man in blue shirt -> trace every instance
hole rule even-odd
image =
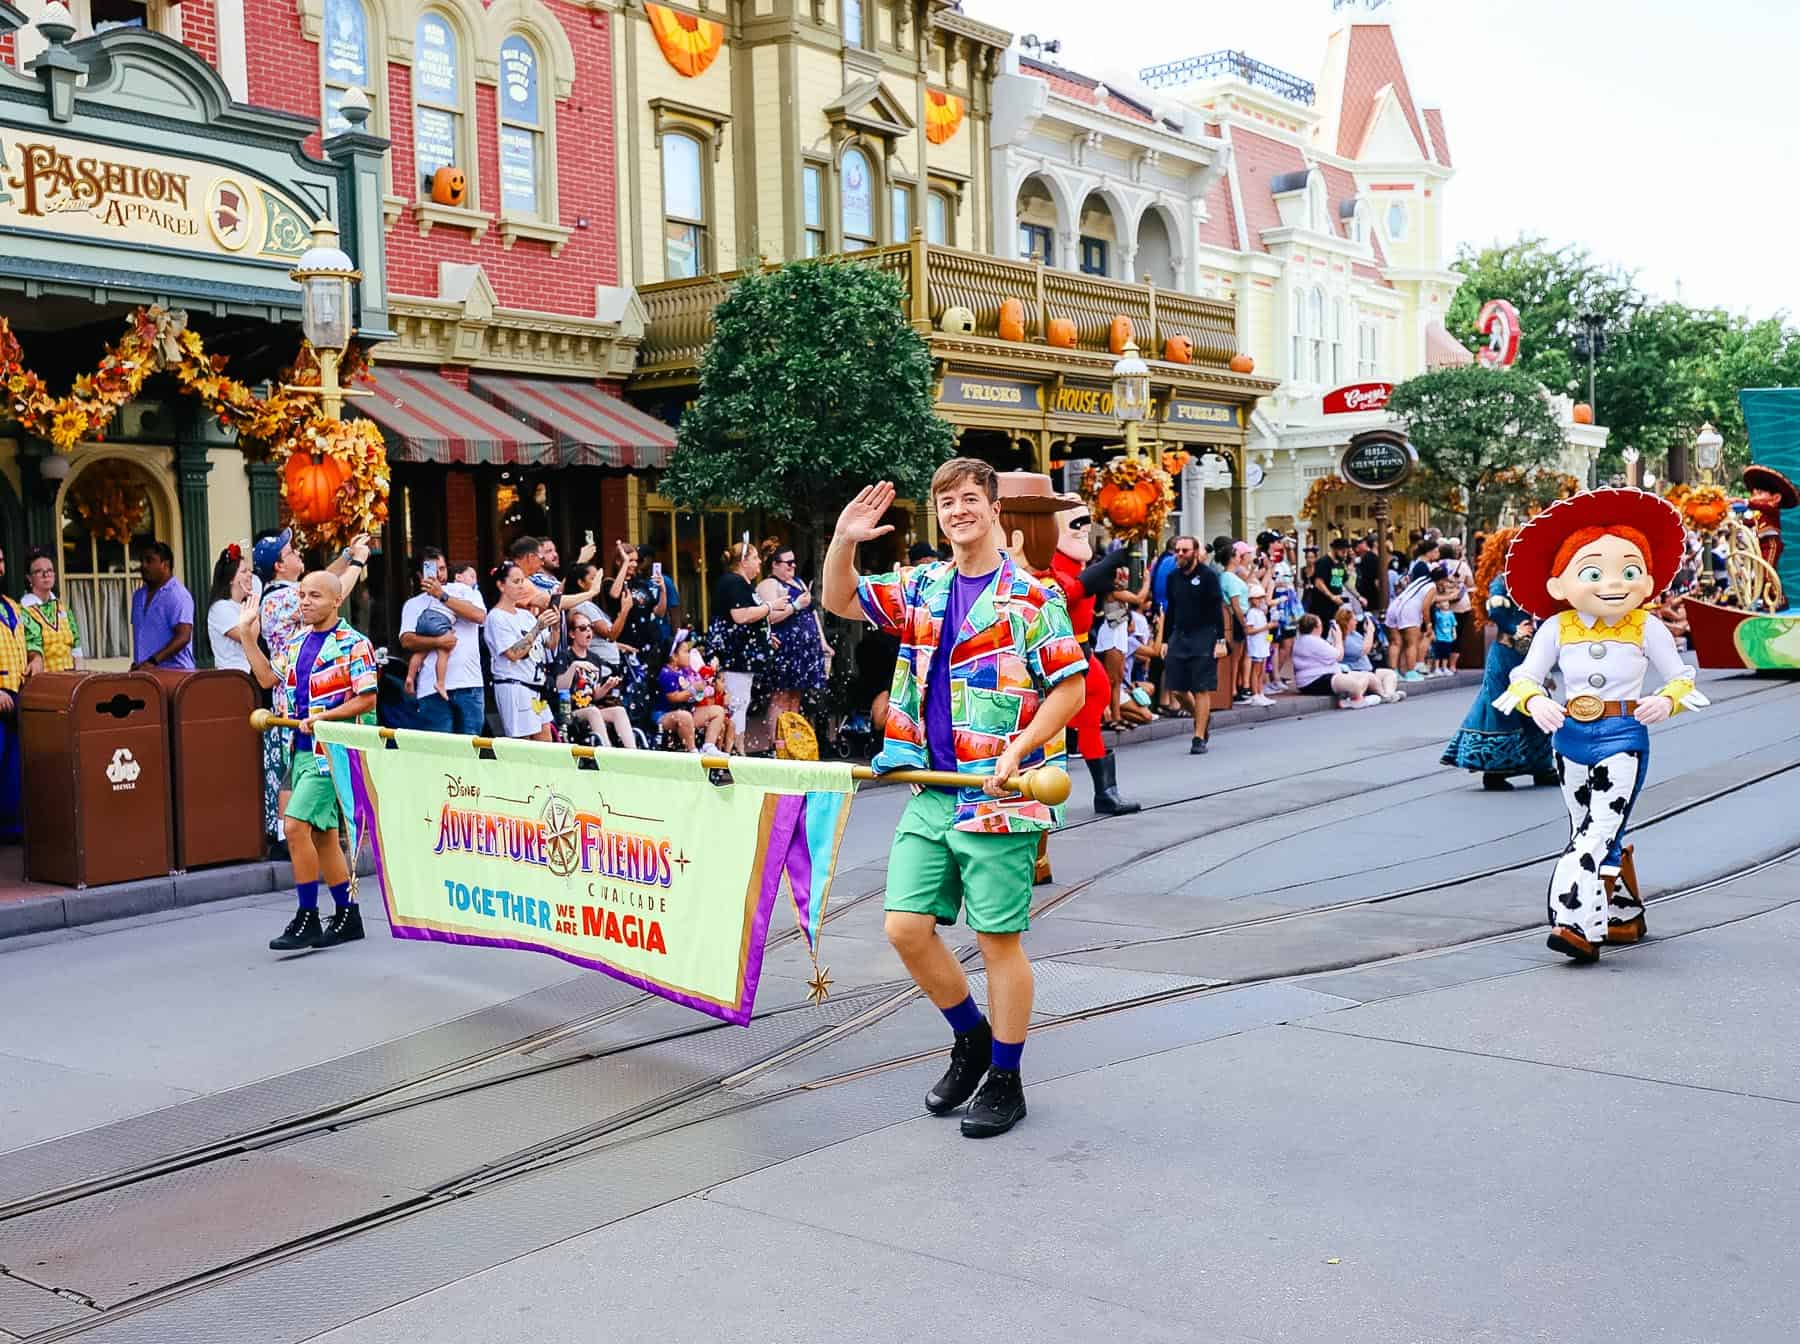
[[[193,670],[195,663],[192,647],[194,600],[181,581],[173,576],[173,550],[165,543],[155,540],[144,543],[138,556],[143,587],[133,593],[131,607],[133,670],[155,668]]]

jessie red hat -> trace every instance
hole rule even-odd
[[[1557,550],[1568,537],[1587,527],[1631,527],[1643,534],[1651,548],[1650,565],[1656,593],[1662,592],[1672,580],[1682,557],[1685,536],[1681,515],[1676,507],[1657,496],[1634,488],[1603,488],[1584,492],[1552,504],[1521,527],[1508,549],[1505,568],[1506,587],[1513,600],[1542,621],[1570,607],[1568,603],[1551,596],[1546,585]]]
[[[1766,465],[1752,464],[1743,470],[1743,479],[1746,487],[1753,491],[1761,490],[1777,495],[1779,499],[1779,507],[1785,510],[1800,506],[1800,489],[1782,472]]]

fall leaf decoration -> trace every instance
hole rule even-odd
[[[1698,530],[1709,531],[1719,526],[1730,510],[1731,502],[1727,492],[1717,484],[1704,484],[1690,488],[1678,506],[1687,522]]]
[[[150,509],[144,490],[144,476],[126,460],[112,458],[95,463],[80,473],[69,487],[66,501],[90,536],[103,541],[126,545],[149,529],[151,520]]]
[[[1327,474],[1314,480],[1307,493],[1300,510],[1300,515],[1305,518],[1317,520],[1322,519],[1324,511],[1328,505],[1326,496],[1348,488],[1345,482],[1335,474]]]
[[[964,116],[964,101],[960,96],[927,89],[926,94],[926,137],[931,144],[943,144],[952,138],[960,127]]]
[[[1103,465],[1089,468],[1082,474],[1081,491],[1093,510],[1104,518],[1112,535],[1120,541],[1158,540],[1174,503],[1173,481],[1169,472],[1145,459],[1122,456]]]
[[[373,421],[325,421],[317,398],[303,389],[318,386],[318,365],[304,341],[297,366],[276,379],[282,389],[264,399],[224,373],[226,357],[208,354],[199,334],[189,329],[185,312],[152,306],[133,310],[123,336],[105,352],[95,372],[77,377],[68,396],[54,398],[40,377],[24,367],[21,347],[5,317],[0,319],[0,419],[10,419],[65,454],[79,443],[101,441],[122,407],[137,397],[151,374],[168,373],[182,389],[200,400],[224,428],[235,430],[245,457],[284,465],[299,443],[314,453],[336,457],[346,471],[337,517],[309,528],[311,539],[324,544],[344,541],[358,532],[378,530],[386,521],[389,483],[384,441]],[[125,526],[129,521],[97,484],[89,497],[94,513],[80,515],[91,532]],[[340,367],[341,380],[349,386],[367,375],[367,354],[353,346]],[[82,472],[77,487],[96,469]]]
[[[1190,454],[1183,450],[1164,450],[1161,454],[1161,462],[1163,471],[1173,479],[1178,479],[1191,460]]]

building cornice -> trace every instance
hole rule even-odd
[[[964,14],[946,10],[932,16],[931,26],[939,30],[953,33],[997,50],[1004,50],[1012,45],[1013,35],[1009,31],[975,20]]]
[[[482,306],[452,299],[392,294],[389,313],[396,338],[381,346],[381,362],[463,366],[549,376],[617,380],[630,374],[635,365],[642,334],[629,334],[621,322],[506,308],[484,311]]]

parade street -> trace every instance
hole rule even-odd
[[[1034,891],[1035,1016],[1023,1064],[1031,1113],[1007,1138],[974,1144],[920,1105],[947,1052],[943,1019],[912,985],[882,935],[884,864],[906,791],[865,788],[855,803],[819,948],[834,984],[822,1007],[806,999],[813,963],[778,905],[754,1023],[728,1027],[594,973],[523,951],[389,940],[370,886],[367,941],[288,957],[263,950],[288,891],[0,941],[9,1033],[0,1049],[0,1339],[205,1342],[660,1340],[896,1341],[1003,1330],[1007,1338],[1375,1342],[1578,1340],[1790,1342],[1800,1303],[1792,1262],[1800,952],[1800,684],[1750,675],[1704,674],[1711,708],[1661,727],[1632,828],[1651,938],[1583,967],[1544,947],[1544,884],[1569,828],[1555,788],[1493,792],[1437,759],[1474,693],[1473,679],[1366,713],[1329,712],[1221,727],[1201,759],[1180,735],[1119,748],[1120,785],[1145,811],[1098,821],[1079,794],[1051,847],[1056,881]],[[945,935],[973,963],[973,936],[958,927]]]

